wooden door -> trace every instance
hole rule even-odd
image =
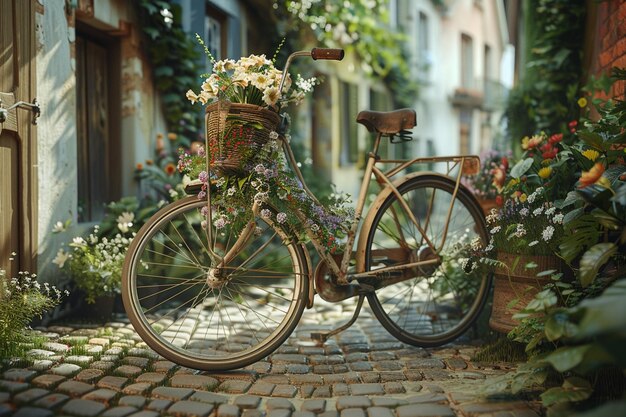
[[[0,126],[0,267],[7,270],[9,276],[13,276],[20,270],[36,271],[37,238],[37,173],[36,132],[31,111],[23,109],[11,109],[6,120]],[[3,107],[7,108],[20,101],[32,102],[35,97],[35,0],[0,0],[0,99]],[[13,262],[8,262],[13,252],[18,253]]]

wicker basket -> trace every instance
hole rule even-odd
[[[218,101],[206,106],[206,131],[209,147],[208,151],[210,156],[211,168],[221,175],[244,175],[251,166],[262,161],[259,160],[259,152],[269,139],[270,132],[276,129],[280,119],[276,112],[256,105],[237,103],[233,103],[226,101]]]

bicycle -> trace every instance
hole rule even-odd
[[[240,229],[226,227],[216,230],[212,216],[205,220],[206,200],[197,199],[192,186],[188,191],[191,195],[163,207],[140,230],[130,245],[123,268],[122,297],[129,319],[143,340],[166,359],[188,367],[205,370],[229,370],[247,366],[269,355],[285,341],[295,328],[305,308],[313,307],[315,293],[330,303],[358,297],[353,317],[345,324],[333,330],[314,333],[310,336],[321,343],[354,323],[366,298],[375,317],[398,340],[412,345],[428,347],[448,343],[464,333],[474,322],[484,306],[491,283],[491,275],[478,271],[460,272],[459,259],[471,245],[487,245],[488,236],[483,213],[474,196],[460,183],[464,168],[479,166],[478,156],[462,156],[419,158],[407,160],[384,159],[377,155],[381,141],[388,140],[392,143],[411,140],[410,131],[416,124],[415,110],[403,109],[390,112],[361,111],[356,120],[376,135],[367,162],[355,210],[342,255],[330,255],[309,229],[305,232],[321,260],[313,271],[310,250],[289,227],[259,215],[260,206],[273,211],[271,204],[254,203],[252,220]],[[291,54],[282,73],[287,74],[291,59],[301,56],[340,60],[343,56],[343,50],[316,48]],[[417,172],[399,176],[407,168],[424,162],[445,164],[447,173]],[[306,185],[288,142],[281,136],[282,146],[289,164],[306,192],[313,197]],[[373,176],[380,187],[379,193],[363,218],[366,195]],[[392,165],[386,172],[379,168],[382,163]]]

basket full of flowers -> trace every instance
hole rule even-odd
[[[271,132],[275,132],[280,121],[278,110],[288,102],[300,102],[317,81],[313,78],[308,80],[298,76],[293,87],[289,74],[284,75],[274,66],[275,59],[270,60],[264,55],[252,55],[235,60],[229,59],[216,61],[205,46],[205,51],[213,64],[212,73],[204,80],[199,93],[189,90],[186,97],[193,103],[198,102],[206,105],[206,131],[208,160],[216,175],[247,175],[259,163],[265,162],[259,160],[260,150],[268,142]],[[204,46],[202,39],[198,37],[199,42]]]

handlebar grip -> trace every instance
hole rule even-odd
[[[344,57],[344,49],[322,48],[313,48],[311,51],[311,55],[312,59],[316,60],[320,59],[327,60],[342,60]]]

